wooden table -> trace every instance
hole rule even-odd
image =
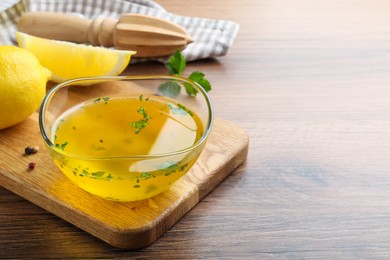
[[[158,0],[170,12],[185,15],[234,20],[241,25],[237,39],[227,56],[212,60],[197,61],[188,65],[188,70],[200,70],[206,73],[215,88],[210,92],[216,116],[232,121],[246,129],[251,138],[248,160],[157,241],[149,247],[134,251],[114,248],[5,189],[0,188],[0,258],[129,258],[133,257],[162,258],[316,258],[326,259],[385,258],[390,255],[390,2],[375,0],[260,0],[226,1],[194,0]],[[160,63],[137,64],[126,70],[127,74],[145,73],[149,71],[167,72]]]

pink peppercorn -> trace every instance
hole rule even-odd
[[[30,162],[28,165],[28,169],[33,170],[35,168],[36,164],[35,162]]]

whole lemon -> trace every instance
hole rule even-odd
[[[22,48],[14,46],[0,46],[0,130],[16,124],[24,120],[38,109],[46,93],[46,84],[51,75],[51,72],[40,64],[37,58],[30,52]]]

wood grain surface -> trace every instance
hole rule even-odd
[[[132,258],[169,259],[388,259],[390,254],[390,31],[390,2],[377,0],[241,0],[202,0],[157,0],[168,10],[177,14],[234,20],[242,25],[233,47],[225,57],[195,62],[188,65],[188,71],[199,70],[206,72],[214,87],[210,94],[218,117],[234,122],[248,131],[250,139],[248,160],[225,180],[157,241],[148,247],[134,251],[116,249],[42,209],[4,189],[0,189],[0,258],[95,258],[127,259]],[[126,74],[146,74],[151,71],[166,72],[164,67],[156,63],[135,65],[127,70]]]

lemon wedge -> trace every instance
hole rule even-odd
[[[128,65],[132,55],[136,53],[135,51],[119,50],[82,44],[78,44],[64,41],[52,40],[34,36],[20,32],[16,32],[16,39],[19,46],[32,52],[37,58],[41,64],[52,72],[52,80],[59,83],[73,78],[95,76],[112,76],[119,75]]]

